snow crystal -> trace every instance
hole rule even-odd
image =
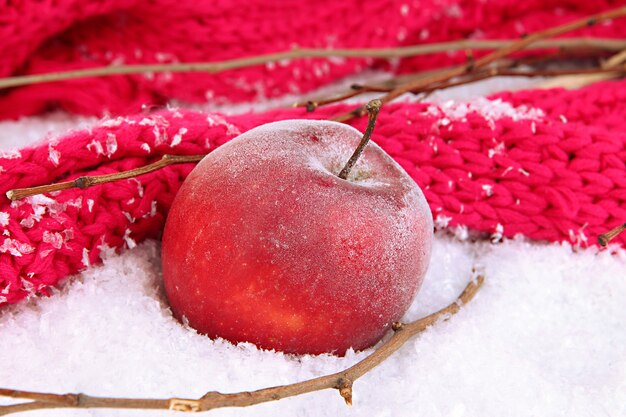
[[[155,139],[155,145],[159,146],[158,145],[166,142],[167,138],[167,133],[164,129],[158,128],[160,127],[156,124],[153,128],[153,132]]]
[[[140,126],[155,126],[157,125],[157,121],[151,118],[147,117],[145,118],[143,118],[139,123]]]
[[[36,249],[28,243],[21,242],[17,240],[9,238],[5,238],[2,245],[0,245],[0,253],[8,253],[14,256],[19,257],[23,256],[23,255],[32,253]]]
[[[242,134],[238,127],[230,123],[225,119],[221,116],[217,114],[211,114],[207,116],[207,121],[211,127],[216,126],[222,126],[226,127],[227,131],[226,133],[230,135],[237,135]]]
[[[499,98],[497,99],[488,99],[483,97],[479,97],[470,101],[463,101],[449,100],[439,105],[432,105],[427,108],[426,113],[438,117],[444,117],[438,123],[444,126],[448,125],[452,119],[462,121],[466,120],[467,115],[471,113],[477,113],[483,116],[490,124],[493,131],[495,128],[495,121],[507,117],[516,121],[521,120],[541,120],[545,115],[543,110],[522,105],[515,107]]]
[[[89,251],[87,248],[83,248],[82,255],[82,264],[83,264],[85,268],[89,268],[91,265],[89,258]]]
[[[112,133],[108,133],[107,138],[105,143],[106,149],[106,156],[109,158],[116,152],[118,147],[116,135]]]
[[[136,183],[137,187],[137,192],[139,197],[143,197],[144,193],[144,188],[142,184],[138,179],[134,178],[130,178],[129,181],[134,182]]]
[[[441,214],[440,214],[435,217],[434,221],[434,225],[436,229],[440,229],[447,228],[452,218],[449,217]]]
[[[21,157],[21,152],[18,150],[0,150],[0,159],[16,159]]]
[[[20,225],[26,228],[32,228],[36,222],[40,222],[46,212],[48,212],[54,219],[61,213],[66,211],[68,207],[82,208],[82,196],[60,203],[53,199],[42,194],[32,196],[22,200],[12,201],[11,206],[15,208],[26,204],[30,204],[32,208],[32,213],[20,221]]]
[[[458,225],[453,231],[455,237],[460,240],[463,241],[468,239],[469,235],[469,231],[466,225]]]
[[[62,235],[58,232],[51,232],[46,230],[43,234],[43,242],[48,243],[54,247],[56,249],[60,249],[65,241]]]
[[[86,148],[91,151],[96,151],[94,152],[98,155],[104,155],[105,153],[102,145],[98,140],[94,139],[90,142],[90,143],[86,145]]]
[[[121,125],[127,121],[127,119],[121,116],[116,118],[103,120],[100,125],[104,127],[117,127]]]
[[[157,213],[157,201],[154,201],[154,199],[151,203],[151,207],[150,212],[146,213],[143,217],[154,217]]]
[[[505,148],[505,147],[504,143],[500,142],[501,143],[498,143],[492,148],[488,150],[488,156],[489,158],[493,158],[496,155],[500,155],[504,152]]]
[[[130,229],[126,229],[123,238],[125,242],[128,249],[132,249],[136,247],[138,245],[137,244],[134,239],[133,239],[130,237],[131,231]]]
[[[48,158],[51,163],[55,166],[59,165],[60,156],[61,156],[60,152],[54,148],[54,144],[50,143],[48,146],[48,152],[49,156]]]
[[[9,213],[5,212],[0,212],[0,226],[2,226],[3,227],[8,225],[9,223]]]
[[[125,211],[122,211],[122,214],[125,216],[129,223],[133,223],[135,222],[135,218],[129,213]]]
[[[586,245],[588,242],[588,238],[584,231],[587,225],[587,223],[585,223],[581,228],[576,231],[569,229],[569,234],[570,242],[577,246]]]
[[[188,129],[184,127],[181,127],[177,133],[176,133],[172,139],[170,146],[174,147],[182,142],[182,138],[188,131]]]
[[[502,240],[503,238],[504,228],[502,224],[498,223],[496,226],[495,231],[491,236],[491,241],[492,243],[496,243]]]
[[[96,247],[100,251],[99,256],[101,260],[105,261],[111,259],[115,257],[117,253],[116,249],[114,247],[110,247],[104,240],[104,236],[103,238],[102,236],[100,244]]]

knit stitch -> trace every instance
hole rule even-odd
[[[95,0],[86,2],[77,0],[23,0],[0,3],[0,77],[33,74],[124,64],[218,61],[289,50],[295,46],[326,48],[389,47],[463,39],[485,39],[516,38],[531,32],[625,4],[626,0],[527,0],[523,1],[499,0],[402,0],[370,1],[356,0],[280,1],[250,0],[245,2],[226,0],[205,2],[193,0]],[[162,105],[173,99],[189,103],[209,102],[218,103],[258,100],[289,94],[301,94],[364,69],[382,69],[398,73],[414,72],[461,62],[466,58],[462,51],[395,60],[322,58],[289,60],[214,74],[192,73],[163,73],[79,79],[20,87],[0,93],[0,119],[35,114],[54,108],[82,114],[119,115],[137,113],[145,105]],[[623,24],[606,23],[569,34],[624,38]]]
[[[451,102],[438,106],[426,103],[397,103],[383,107],[373,138],[411,175],[424,191],[439,227],[464,227],[497,239],[521,234],[532,239],[569,242],[582,246],[593,244],[596,236],[626,219],[626,117],[626,81],[601,83],[581,90],[521,91],[465,103]],[[132,247],[144,239],[159,236],[173,198],[193,164],[175,165],[141,177],[79,190],[74,189],[14,202],[0,200],[0,303],[14,303],[32,294],[45,294],[63,278],[99,261],[104,252]],[[276,110],[264,113],[230,116],[178,110],[160,111],[143,115],[105,119],[92,129],[75,132],[53,142],[0,157],[0,192],[83,176],[116,172],[144,165],[166,154],[200,154],[209,152],[240,133],[267,122],[295,118],[327,118],[350,109],[345,105],[334,105],[309,113],[301,109]],[[365,129],[365,118],[352,121],[356,129]],[[624,246],[626,237],[616,239]]]

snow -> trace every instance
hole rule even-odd
[[[448,321],[440,323],[408,342],[400,351],[354,384],[354,406],[347,407],[336,391],[330,390],[242,409],[212,410],[211,416],[411,416],[578,416],[626,416],[626,310],[623,303],[626,298],[626,251],[614,247],[610,250],[582,249],[563,244],[544,244],[522,240],[468,241],[466,229],[454,235],[440,231],[435,234],[431,265],[421,290],[406,316],[407,320],[419,318],[451,303],[470,279],[473,265],[484,272],[487,281],[475,300]],[[348,353],[346,357],[322,356],[293,356],[260,350],[249,344],[233,345],[222,340],[210,340],[174,321],[164,299],[160,278],[159,242],[148,241],[119,256],[104,246],[104,265],[91,267],[69,280],[67,285],[51,298],[33,300],[0,310],[0,387],[58,393],[79,392],[102,396],[197,398],[208,391],[236,392],[295,382],[341,370],[372,352]],[[95,122],[88,119],[59,114],[0,123],[0,148],[7,154],[29,142]],[[172,416],[173,412],[110,410],[60,410],[31,411],[27,416]],[[25,253],[16,240],[3,239],[3,250]],[[445,227],[446,218],[437,217],[438,226]],[[0,213],[0,224],[7,221],[5,213]],[[0,405],[15,402],[0,398]],[[135,243],[129,235],[129,246]]]
[[[322,392],[241,410],[222,410],[211,413],[220,416],[290,415],[295,416],[337,415],[342,416],[447,416],[451,415],[512,416],[598,415],[621,416],[626,410],[626,332],[622,331],[626,313],[623,308],[626,285],[623,275],[626,255],[590,250],[575,252],[567,245],[540,245],[522,241],[508,241],[498,244],[464,242],[440,235],[435,242],[432,265],[421,291],[406,317],[416,319],[450,303],[468,282],[472,265],[482,265],[488,280],[476,299],[448,322],[438,324],[404,346],[395,356],[354,384],[355,405],[348,409],[336,392]],[[144,397],[174,396],[195,398],[210,390],[233,392],[298,381],[343,369],[369,353],[349,353],[344,359],[330,356],[286,356],[276,352],[260,351],[248,344],[235,346],[221,340],[212,341],[178,324],[167,309],[160,284],[158,242],[146,242],[130,252],[107,259],[104,266],[89,269],[71,282],[59,295],[6,310],[0,319],[1,384],[23,389]],[[124,416],[130,412],[110,410],[69,411],[65,410],[29,414],[51,416]],[[136,415],[170,415],[165,412],[140,413]]]

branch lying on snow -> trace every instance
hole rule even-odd
[[[63,408],[114,408],[137,409],[166,409],[191,412],[204,411],[226,407],[244,407],[327,389],[337,389],[348,405],[352,404],[352,387],[354,382],[388,358],[410,339],[438,322],[447,320],[474,298],[484,281],[483,275],[477,275],[466,287],[454,303],[428,316],[409,323],[394,323],[392,327],[394,334],[369,356],[350,367],[340,372],[292,384],[262,389],[254,391],[226,394],[214,391],[208,392],[199,399],[141,399],[96,397],[83,394],[55,394],[23,391],[0,388],[0,395],[5,397],[27,399],[32,401],[18,404],[0,406],[0,416],[40,409]]]
[[[288,59],[341,57],[346,58],[394,58],[414,56],[462,50],[494,50],[508,45],[513,41],[507,40],[460,40],[454,41],[389,48],[333,49],[297,48],[287,51],[215,62],[205,62],[153,64],[117,65],[60,72],[0,78],[0,89],[10,88],[27,85],[89,77],[170,72],[196,72],[217,73],[230,70],[266,64]],[[588,50],[611,51],[626,49],[626,40],[605,38],[596,38],[583,37],[540,41],[533,44],[532,49]]]
[[[415,91],[431,85],[446,82],[455,77],[463,76],[487,66],[500,59],[527,48],[531,45],[545,39],[559,35],[615,18],[626,16],[626,7],[621,7],[610,11],[590,16],[576,21],[535,32],[521,39],[511,42],[505,46],[485,56],[475,60],[471,60],[467,63],[428,77],[421,78],[415,81],[406,83],[397,87],[380,98],[384,104],[400,96],[405,93]],[[343,122],[365,114],[365,106],[361,106],[349,112],[336,116],[332,120]]]

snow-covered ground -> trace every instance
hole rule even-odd
[[[472,266],[480,267],[487,279],[477,298],[449,321],[440,323],[405,345],[400,351],[354,384],[354,405],[348,408],[336,391],[324,391],[244,409],[226,409],[209,412],[218,416],[451,416],[590,416],[626,416],[626,250],[603,251],[515,239],[498,243],[466,241],[447,232],[437,232],[429,275],[405,319],[416,319],[452,302],[470,279]],[[207,391],[237,392],[298,381],[341,370],[372,352],[349,353],[346,357],[320,356],[291,356],[260,350],[249,344],[236,346],[221,340],[212,341],[179,324],[169,313],[160,284],[159,242],[149,241],[71,279],[57,295],[13,306],[0,312],[0,387],[58,393],[79,392],[100,396],[197,398]],[[95,123],[94,119],[59,114],[0,123],[0,149],[10,149],[55,134]],[[172,416],[173,412],[111,410],[59,410],[30,412],[28,416]],[[435,95],[435,100],[472,99],[511,83],[500,79],[469,88],[457,89]],[[245,111],[246,106],[219,108],[228,112]],[[0,398],[0,405],[12,402]]]

